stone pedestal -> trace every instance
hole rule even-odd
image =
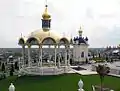
[[[78,89],[78,91],[84,91],[84,89]]]

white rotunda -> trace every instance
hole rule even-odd
[[[22,65],[19,72],[23,74],[38,75],[56,75],[65,73],[69,71],[70,65],[70,60],[71,58],[73,62],[76,61],[85,61],[85,60],[88,56],[87,57],[88,51],[88,42],[87,44],[88,39],[82,40],[80,39],[80,35],[78,39],[77,38],[71,39],[67,37],[63,36],[65,37],[59,35],[55,33],[51,30],[51,17],[48,13],[48,5],[45,5],[45,10],[42,16],[42,29],[39,29],[34,31],[26,37],[25,38],[21,36],[18,43],[21,47],[22,45]],[[39,47],[38,50],[38,54],[37,52],[38,57],[38,61],[36,63],[32,62],[31,53],[32,55],[31,49],[34,45]],[[47,52],[44,53],[44,46],[47,46],[48,49],[52,49],[52,52],[47,51]],[[49,57],[46,62],[44,59],[44,54],[47,53],[49,54]],[[82,55],[81,52],[82,49],[82,54],[84,50],[84,55],[86,56],[81,59],[83,60],[79,59],[79,60],[77,59],[81,56],[78,55]],[[25,54],[25,49],[27,49],[27,59],[26,61]],[[61,50],[61,46],[64,46],[64,48],[62,48],[62,53]],[[73,46],[72,49],[74,51],[71,51],[71,47],[69,46]],[[78,41],[80,42],[78,44],[77,40]],[[52,61],[51,58],[51,57],[53,57]],[[83,43],[82,41],[83,41],[85,42]],[[83,47],[84,46],[86,47]]]

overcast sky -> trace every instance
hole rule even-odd
[[[120,0],[48,0],[48,10],[52,17],[52,25],[51,29],[56,32],[61,34],[62,35],[71,36],[73,37],[77,35],[80,25],[82,25],[83,29],[83,36],[88,36],[89,40],[90,47],[105,47],[109,45],[118,45],[120,42]],[[28,34],[36,29],[41,28],[41,14],[43,13],[45,4],[45,0],[0,0],[0,48],[11,47],[19,47],[17,43],[21,33],[25,36],[29,35]]]

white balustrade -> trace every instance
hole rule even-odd
[[[78,83],[79,88],[78,91],[84,91],[83,86],[84,84],[82,80],[80,79]]]
[[[15,88],[12,82],[11,85],[9,87],[9,91],[15,91]]]
[[[85,91],[83,88],[84,84],[82,80],[80,79],[78,83],[79,88],[78,91]],[[8,91],[15,91],[15,85],[14,87],[13,83],[11,83],[8,89],[10,90]],[[92,90],[95,91],[95,88],[92,84]],[[60,71],[63,71],[61,70],[59,70],[59,72],[55,75],[59,74]],[[48,73],[46,74],[45,72],[45,75],[51,75]],[[115,91],[111,89],[110,91]]]
[[[115,90],[111,90],[109,91],[113,91]]]

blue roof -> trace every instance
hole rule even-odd
[[[83,43],[86,44],[86,40],[84,38],[80,37],[77,36],[76,38],[75,36],[73,40],[76,41],[78,41],[79,44]]]
[[[86,41],[81,37],[79,37],[79,41],[78,39],[79,43],[85,43],[86,45]]]
[[[85,40],[88,41],[88,38],[86,36]]]

